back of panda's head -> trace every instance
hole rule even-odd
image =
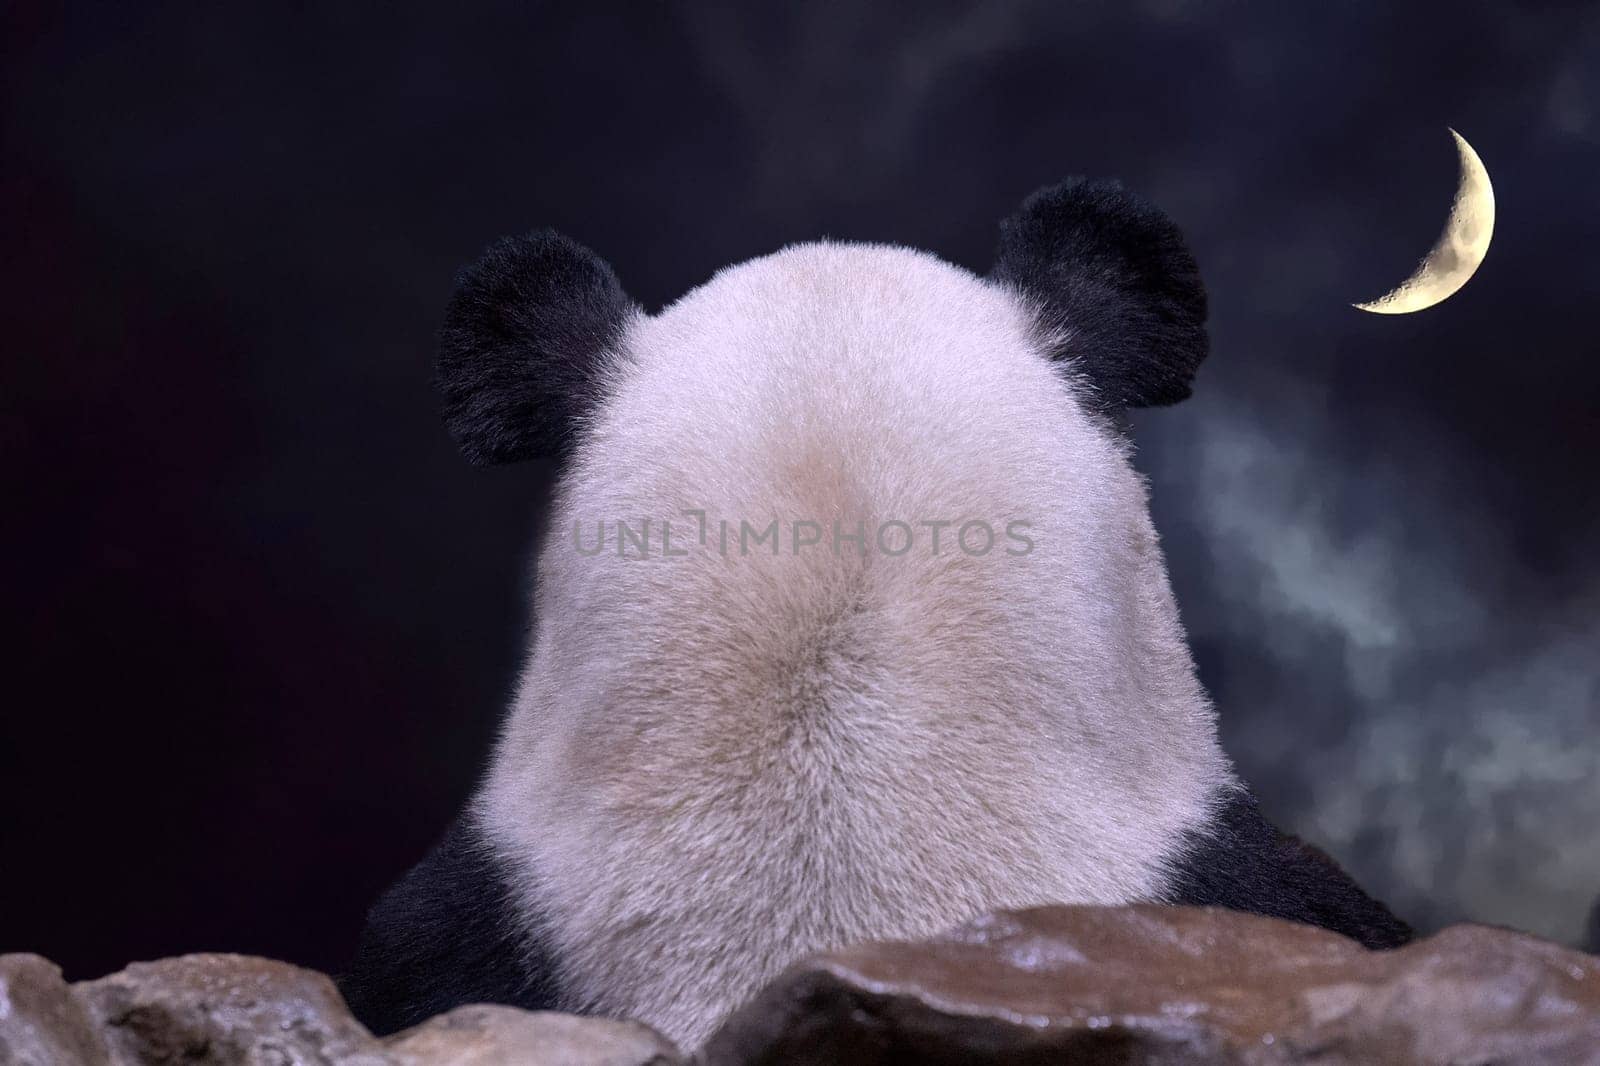
[[[1176,226],[1162,212],[1113,183],[1075,178],[1035,192],[1002,226],[999,247],[987,280],[1012,291],[1037,321],[1042,350],[1071,369],[1083,405],[1112,415],[1127,408],[1170,404],[1188,397],[1199,364],[1207,353],[1206,300],[1198,269]],[[623,291],[611,267],[591,250],[549,230],[501,240],[461,275],[442,328],[438,372],[447,425],[467,459],[479,465],[570,455],[587,419],[606,400],[608,375],[642,311]]]
[[[1177,618],[1144,492],[1114,421],[1124,408],[1182,400],[1206,351],[1205,301],[1195,265],[1172,222],[1112,184],[1072,181],[1037,192],[1003,225],[996,263],[985,278],[904,247],[826,243],[798,245],[727,269],[653,316],[642,313],[595,254],[552,232],[502,242],[464,276],[446,318],[439,369],[449,425],[467,456],[478,464],[554,456],[565,467],[538,564],[534,634],[508,737],[536,748],[565,743],[590,785],[654,764],[662,780],[751,757],[796,720],[918,721],[902,750],[966,736],[999,753],[1015,721],[1052,721],[1056,735],[1080,737],[1076,755],[1052,754],[1056,773],[1121,763],[1130,768],[1188,752],[1209,767],[1189,781],[1213,779],[1211,721]]]
[[[1105,902],[1160,894],[1165,859],[1200,821],[1229,772],[1182,636],[1140,479],[1112,422],[1123,408],[1181,400],[1206,349],[1203,294],[1193,262],[1171,222],[1113,185],[1074,181],[1036,193],[1003,225],[996,264],[985,278],[904,247],[827,243],[802,244],[726,269],[654,316],[641,313],[594,254],[550,232],[501,243],[464,275],[446,320],[439,371],[450,429],[474,463],[553,455],[565,464],[539,566],[531,650],[478,810],[497,848],[540,874],[525,887],[530,905],[549,918],[577,1001],[650,1021],[692,1046],[718,1013],[797,951],[871,937],[923,935],[996,905],[1055,899]],[[618,521],[638,530],[651,520],[647,557],[623,548]],[[728,550],[685,513],[732,528]],[[636,959],[681,960],[657,972]]]

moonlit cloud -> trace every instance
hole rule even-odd
[[[1600,881],[1600,848],[1592,847],[1600,815],[1600,669],[1600,582],[1554,603],[1518,606],[1493,600],[1522,564],[1510,542],[1491,537],[1489,548],[1449,555],[1430,534],[1456,522],[1493,530],[1493,514],[1432,499],[1408,479],[1403,459],[1386,468],[1364,469],[1341,460],[1339,419],[1316,411],[1316,385],[1283,376],[1270,415],[1243,404],[1214,403],[1168,436],[1152,418],[1148,453],[1159,491],[1181,494],[1177,508],[1196,536],[1175,549],[1179,567],[1201,569],[1204,595],[1185,614],[1195,643],[1255,659],[1256,669],[1228,671],[1217,689],[1229,744],[1247,777],[1261,779],[1281,821],[1344,859],[1409,917],[1426,927],[1468,918],[1508,924],[1571,942],[1578,940]]]

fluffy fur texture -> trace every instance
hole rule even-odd
[[[540,556],[533,644],[482,793],[453,835],[377,906],[349,989],[362,1019],[381,1031],[468,998],[640,1017],[691,1048],[734,1006],[799,955],[864,939],[926,936],[987,910],[1049,902],[1181,901],[1222,904],[1318,922],[1382,945],[1405,931],[1341,874],[1263,823],[1219,748],[1212,710],[1195,677],[1139,478],[1108,412],[1181,398],[1205,349],[1199,280],[1170,222],[1113,187],[1078,182],[1037,193],[1006,226],[999,261],[989,280],[902,247],[808,243],[724,271],[653,318],[632,311],[604,264],[556,237],[500,247],[464,279],[447,331],[442,371],[452,426],[472,459],[505,458],[574,441]],[[974,553],[959,531],[972,520],[1026,535]],[[891,552],[873,533],[904,522],[913,547]],[[777,543],[740,539],[777,523]],[[818,543],[800,546],[800,523],[815,524]],[[617,523],[643,535],[623,544]]]
[[[599,397],[604,362],[637,309],[623,292],[609,265],[588,249],[549,230],[496,242],[477,264],[462,273],[441,330],[438,375],[446,423],[466,458],[480,465],[567,454],[576,425]]]
[[[984,910],[1059,900],[1110,903],[1161,896],[1168,859],[1209,816],[1213,794],[1233,782],[1182,636],[1140,481],[1123,451],[1037,347],[1032,320],[1010,292],[924,254],[891,247],[811,244],[727,270],[655,318],[636,320],[623,338],[617,374],[559,489],[551,540],[540,561],[533,652],[483,797],[484,829],[508,868],[533,873],[516,891],[528,912],[547,916],[566,1006],[641,1017],[692,1047],[724,1012],[801,953],[865,938],[927,936]],[[693,544],[687,512],[704,510],[710,523],[815,520],[830,530],[830,544],[797,553],[692,551],[682,558],[581,555],[570,536],[576,522],[590,544],[596,522],[680,519],[683,542]],[[1028,555],[967,555],[952,544],[895,557],[831,551],[831,524],[1028,521],[1036,546]]]
[[[1171,404],[1189,397],[1195,372],[1210,348],[1204,325],[1208,305],[1199,272],[1178,228],[1161,211],[1125,192],[1118,183],[1077,178],[1035,192],[1003,226],[992,278],[1017,287],[1038,309],[1054,354],[1075,364],[1092,387],[1085,401],[1108,409]]]

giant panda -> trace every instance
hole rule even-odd
[[[1197,679],[1129,443],[1125,411],[1185,399],[1207,348],[1205,295],[1195,263],[1172,221],[1116,184],[1076,179],[1037,192],[1002,226],[996,259],[985,277],[903,246],[824,242],[799,244],[724,270],[655,315],[640,310],[597,255],[552,231],[500,242],[463,275],[445,316],[438,369],[446,422],[467,459],[480,465],[554,456],[562,468],[538,555],[531,640],[516,693],[481,787],[439,846],[374,905],[343,989],[358,1017],[381,1033],[465,1002],[495,1002],[639,1018],[688,1048],[701,1044],[725,1014],[800,955],[864,940],[926,937],[988,910],[1052,902],[1212,904],[1314,923],[1382,948],[1405,942],[1410,931],[1327,858],[1266,823],[1219,745],[1213,708]]]

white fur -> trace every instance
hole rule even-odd
[[[799,955],[863,939],[925,936],[989,909],[1059,900],[1110,903],[1157,897],[1184,830],[1205,824],[1214,791],[1233,781],[1181,632],[1141,481],[1116,437],[1083,410],[1066,375],[1043,356],[1019,297],[923,253],[885,246],[805,244],[726,270],[658,315],[634,320],[616,357],[609,393],[562,484],[539,570],[532,652],[479,809],[487,831],[507,863],[527,872],[518,899],[553,942],[571,1007],[642,1018],[692,1048],[726,1012]],[[904,556],[834,554],[830,542],[790,552],[788,522],[843,522],[986,520],[999,532],[1012,519],[1031,523],[1032,553],[965,555],[946,537],[936,558],[923,541]],[[650,558],[578,554],[572,523],[592,548],[597,521],[652,519]],[[784,523],[784,551],[716,552],[717,520]],[[686,557],[661,558],[657,530],[665,517]],[[711,544],[699,547],[689,509],[707,512]]]

